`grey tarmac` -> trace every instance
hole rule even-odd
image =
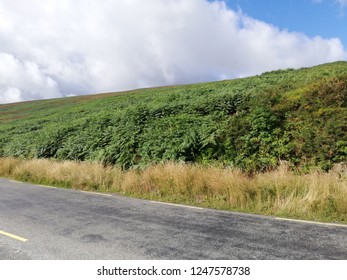
[[[324,224],[307,223],[276,219],[271,217],[166,204],[114,195],[102,195],[74,190],[55,188],[48,188],[36,185],[16,182],[0,178],[0,233],[0,259],[7,260],[18,259],[51,260],[81,260],[85,259],[96,260],[102,259],[115,260],[177,259],[181,260],[198,259],[268,260],[279,259],[332,259],[347,260],[347,227]],[[26,239],[26,241],[16,239],[16,237]]]

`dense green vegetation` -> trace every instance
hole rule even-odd
[[[269,170],[276,167],[281,160],[288,161],[292,167],[308,168],[317,166],[326,170],[335,163],[347,160],[347,62],[339,62],[306,69],[275,71],[249,78],[208,83],[137,90],[128,92],[0,105],[0,157],[41,158],[49,158],[86,161],[99,161],[105,164],[116,164],[125,168],[143,166],[153,163],[168,161],[196,162],[206,164],[216,163],[238,167],[248,172]]]

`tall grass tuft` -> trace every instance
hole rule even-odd
[[[0,176],[10,177],[15,179],[37,183],[93,191],[112,192],[149,199],[188,204],[221,209],[314,220],[347,223],[347,166],[340,165],[328,172],[318,170],[307,174],[296,174],[288,169],[283,163],[278,169],[270,172],[258,173],[251,177],[237,169],[197,165],[173,163],[167,163],[150,166],[143,170],[132,170],[122,171],[118,166],[104,166],[98,163],[65,161],[61,162],[41,159],[23,160],[8,158],[0,158]]]

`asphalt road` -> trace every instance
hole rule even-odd
[[[261,259],[347,259],[347,227],[287,221],[269,217],[170,205],[112,195],[108,196],[71,190],[45,187],[15,182],[0,178],[0,259],[61,259],[65,260],[86,259],[140,259]]]

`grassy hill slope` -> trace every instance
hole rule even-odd
[[[292,167],[308,168],[315,166],[328,170],[334,163],[346,161],[347,157],[347,62],[338,62],[305,69],[276,71],[248,78],[200,84],[144,89],[120,93],[114,93],[0,105],[0,157],[41,158],[52,158],[65,160],[98,161],[107,164],[115,164],[126,168],[167,161],[179,161],[211,164],[216,163],[238,167],[249,172],[268,170],[277,166],[281,160],[288,161]]]

